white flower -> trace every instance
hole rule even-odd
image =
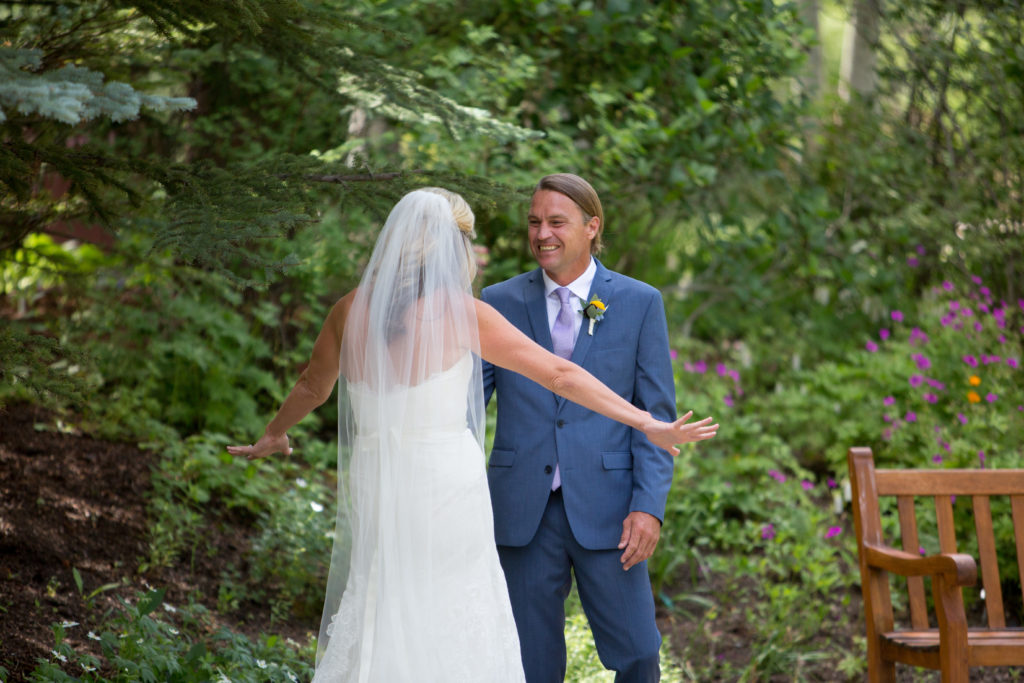
[[[170,613],[175,613],[179,610],[172,605],[165,603],[163,605],[164,610]]]
[[[267,669],[267,662],[261,659],[257,659],[256,662],[257,666],[261,669]]]
[[[98,670],[95,667],[89,666],[83,663],[80,665],[83,670],[87,672],[94,672]]]
[[[290,671],[288,671],[286,675],[287,675],[288,679],[294,683],[298,683],[298,679],[296,675]]]
[[[303,488],[307,487],[308,483],[305,479],[300,477],[295,480],[297,485],[301,488]]]
[[[58,650],[52,649],[51,653],[55,658],[62,662],[67,662],[67,657],[57,651]]]
[[[79,623],[77,622],[70,621],[64,620],[66,621],[62,621],[61,626],[64,628],[69,628],[74,627],[79,625]]]
[[[90,630],[87,634],[88,638],[93,640],[100,641],[101,637],[96,634],[92,631]]]
[[[180,632],[175,628],[171,627],[169,630],[170,634],[175,636],[179,635]]]
[[[319,512],[323,511],[324,507],[323,505],[315,501],[311,501],[310,506],[312,510],[319,513]]]

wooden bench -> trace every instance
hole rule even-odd
[[[1024,629],[1006,627],[990,502],[991,496],[1008,496],[1011,504],[1018,575],[1024,587],[1024,469],[1003,470],[876,470],[870,448],[850,448],[848,458],[866,623],[869,681],[895,681],[895,662],[941,670],[943,683],[967,683],[969,667],[1024,665]],[[978,568],[972,556],[958,553],[951,496],[969,497],[972,503],[988,627],[968,627],[961,587],[975,585]],[[914,496],[933,497],[940,554],[921,557]],[[895,630],[889,580],[889,573],[907,577],[910,629]],[[879,496],[896,496],[902,549],[891,548],[883,540]],[[930,577],[937,626],[930,626],[923,577]]]

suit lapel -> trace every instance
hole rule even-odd
[[[534,340],[548,351],[552,351],[553,347],[548,321],[547,306],[544,291],[544,283],[540,269],[536,269],[529,277],[524,293],[524,299],[532,329],[532,336]]]
[[[601,322],[595,323],[593,335],[589,334],[590,319],[584,317],[582,323],[572,355],[571,360],[578,365],[583,366],[586,355],[596,337],[600,335]],[[596,296],[607,304],[611,297],[612,289],[610,272],[595,258],[597,268],[587,301]]]

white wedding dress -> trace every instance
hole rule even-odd
[[[519,643],[504,578],[493,539],[493,522],[483,454],[474,434],[466,426],[467,393],[473,370],[473,357],[467,353],[457,363],[411,387],[404,386],[382,396],[358,383],[348,383],[348,393],[356,427],[350,474],[353,539],[350,570],[338,612],[332,617],[329,638],[316,671],[314,683],[495,683],[524,681]],[[379,423],[378,415],[403,415],[400,429]],[[381,449],[397,456],[381,457]]]

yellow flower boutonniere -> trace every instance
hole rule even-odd
[[[595,323],[603,319],[608,307],[598,296],[594,295],[588,303],[583,308],[581,312],[589,320],[588,335],[593,335]]]

